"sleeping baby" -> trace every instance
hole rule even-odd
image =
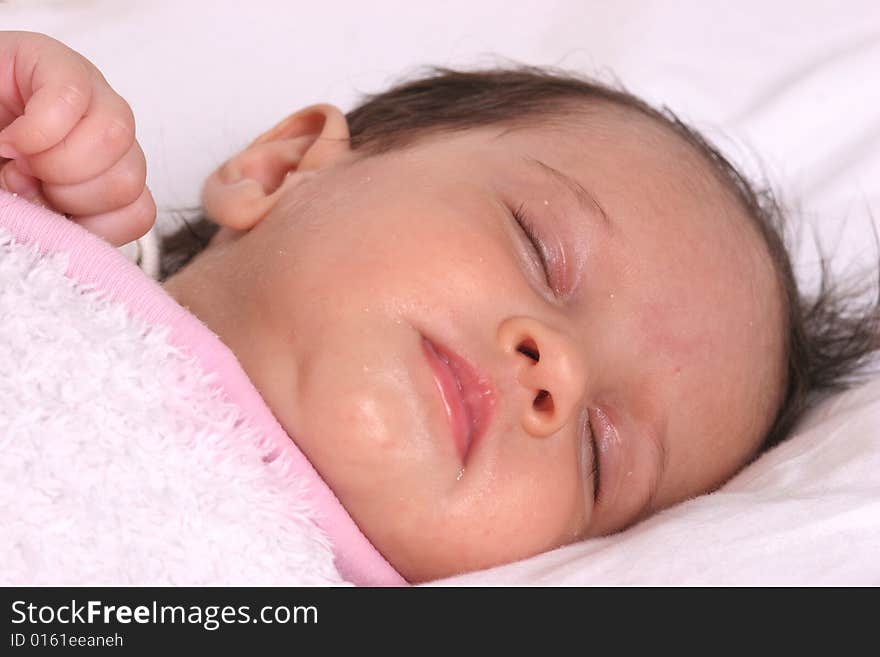
[[[202,190],[203,211],[216,228],[206,246],[163,280],[164,290],[228,345],[271,411],[373,546],[407,581],[418,582],[515,561],[580,540],[618,532],[671,505],[714,490],[790,431],[811,393],[835,386],[877,342],[856,348],[826,339],[850,323],[834,313],[817,316],[801,298],[782,239],[779,209],[768,194],[758,193],[712,145],[667,110],[662,112],[624,91],[560,71],[521,67],[467,72],[440,69],[369,98],[347,114],[331,104],[315,104],[289,115],[211,173]],[[156,215],[129,109],[90,63],[48,36],[0,32],[0,45],[27,53],[2,76],[0,130],[1,187],[47,206],[117,246],[143,235]]]

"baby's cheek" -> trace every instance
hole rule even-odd
[[[570,435],[561,434],[553,437],[541,438],[525,437],[526,445],[518,456],[521,460],[518,467],[507,466],[503,473],[499,472],[497,480],[498,520],[492,528],[498,544],[493,548],[500,554],[509,549],[509,556],[516,558],[545,551],[570,542],[585,532],[590,512],[590,503],[586,496],[589,483],[584,481],[577,445]],[[556,445],[547,445],[551,441],[556,441]]]
[[[670,374],[677,375],[694,360],[703,360],[711,351],[711,340],[704,323],[682,321],[689,315],[688,304],[682,302],[681,297],[668,297],[662,302],[644,301],[639,310],[637,334],[641,337],[645,354],[663,358],[667,370]]]

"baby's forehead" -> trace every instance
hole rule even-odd
[[[510,125],[496,126],[491,142],[505,146],[513,153],[528,152],[531,156],[553,162],[560,169],[599,196],[613,196],[646,206],[643,211],[648,217],[658,214],[651,209],[691,213],[705,217],[711,230],[721,230],[731,222],[739,228],[747,226],[754,232],[755,221],[739,198],[734,182],[723,174],[716,163],[717,155],[707,147],[699,136],[664,119],[646,115],[634,109],[604,102],[585,104],[569,110],[538,117],[525,117]]]
[[[633,108],[605,102],[584,104],[575,108],[545,116],[527,117],[501,130],[501,134],[515,134],[527,140],[556,150],[567,159],[587,165],[601,155],[618,155],[614,160],[618,162],[625,160],[640,171],[655,169],[666,176],[706,184],[701,193],[729,191],[724,181],[719,179],[712,160],[714,156],[702,145],[696,135],[675,123],[659,117],[649,116]]]

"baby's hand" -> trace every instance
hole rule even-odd
[[[84,57],[53,38],[33,32],[0,32],[0,187],[46,206],[70,218],[118,247],[145,234],[156,220],[156,206],[146,183],[146,166],[144,154],[135,138],[135,123],[132,110],[124,99],[114,92],[98,69]]]

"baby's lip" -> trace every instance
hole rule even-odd
[[[458,451],[464,463],[476,442],[485,433],[491,420],[497,397],[489,379],[470,362],[444,345],[423,336],[422,344],[446,409]]]

